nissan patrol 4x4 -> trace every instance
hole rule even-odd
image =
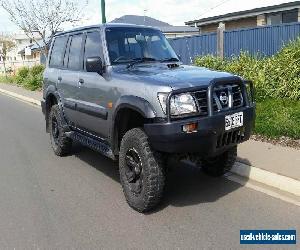
[[[42,109],[46,120],[46,131],[50,133],[51,144],[55,154],[61,156],[70,153],[72,142],[77,141],[119,162],[120,179],[127,202],[131,207],[140,212],[145,212],[155,207],[162,198],[165,182],[165,170],[166,160],[170,157],[193,160],[196,164],[200,165],[205,173],[214,176],[220,176],[229,171],[236,159],[237,145],[249,139],[255,119],[255,108],[252,83],[229,73],[212,71],[205,68],[183,65],[163,34],[158,29],[144,26],[117,24],[106,24],[80,28],[57,34],[53,39],[44,76]]]

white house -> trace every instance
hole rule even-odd
[[[30,66],[41,63],[40,62],[40,54],[35,52],[31,52],[31,48],[34,44],[34,43],[33,39],[28,37],[23,31],[19,31],[15,33],[5,34],[5,37],[10,39],[15,43],[15,47],[8,52],[6,58],[6,67],[11,70],[14,71],[18,68],[24,66]],[[4,58],[0,57],[0,72],[4,72],[3,65],[3,59]],[[41,36],[36,32],[34,34],[34,39],[36,40],[40,40]]]

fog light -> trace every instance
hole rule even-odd
[[[197,132],[198,124],[199,123],[188,123],[190,124],[183,125],[182,130],[182,131],[186,133],[190,133]]]

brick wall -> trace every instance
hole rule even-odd
[[[200,31],[202,33],[209,33],[216,32],[218,27],[218,23],[214,24],[212,24],[201,26]]]
[[[256,16],[254,17],[245,18],[241,19],[232,21],[225,22],[226,30],[230,30],[243,28],[247,28],[256,27],[257,25],[257,18]]]
[[[228,30],[238,29],[243,28],[247,28],[256,27],[258,21],[256,16],[254,17],[252,17],[235,20],[231,21],[225,22],[225,29]],[[217,22],[216,24],[212,24],[201,26],[201,33],[205,33],[216,32],[219,24]]]
[[[264,14],[260,14],[262,15],[258,15],[257,18],[257,26],[265,26],[266,24],[266,15]]]

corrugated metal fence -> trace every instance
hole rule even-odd
[[[283,46],[285,44],[292,40],[295,40],[300,34],[300,23],[293,23],[295,24],[290,24],[274,26],[268,26],[256,28],[229,31],[225,31],[224,42],[224,51],[225,57],[230,57],[234,55],[239,55],[241,51],[246,51],[253,55],[257,54],[261,54],[267,56],[273,55],[280,50]]]
[[[209,34],[199,35],[195,36],[169,39],[169,41],[171,45],[174,49],[176,53],[180,56],[182,61],[186,64],[191,64],[191,60],[193,60],[196,56],[200,55],[213,54],[215,55],[217,51],[217,34],[215,33],[211,33]]]
[[[273,55],[282,48],[282,46],[290,41],[295,39],[300,36],[300,23],[293,23],[293,24],[259,27],[248,29],[244,29],[229,31],[225,31],[224,36],[224,55],[226,58],[239,55],[241,51],[246,51],[253,55],[258,54],[269,56]],[[217,33],[211,33],[197,36],[178,38],[169,40],[177,54],[181,56],[183,62],[187,64],[191,64],[191,59],[193,60],[197,55],[217,54]]]

